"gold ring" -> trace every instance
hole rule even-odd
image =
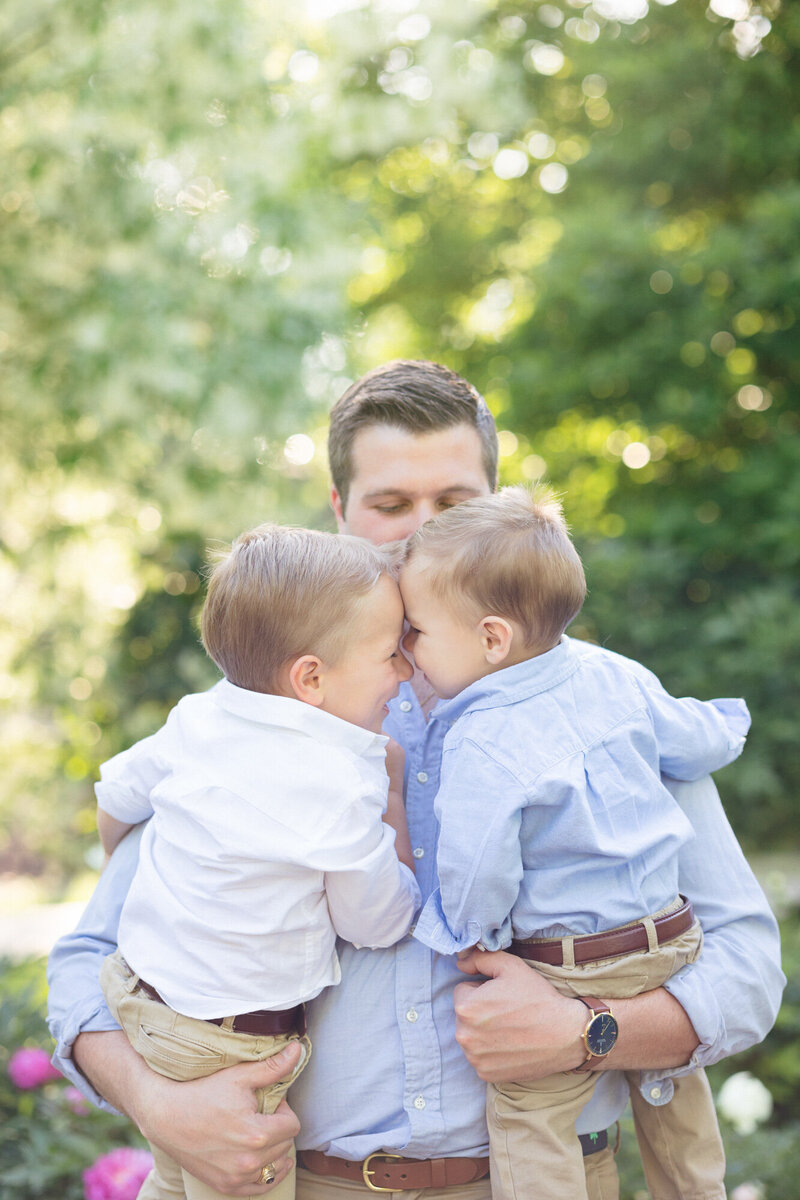
[[[271,1184],[276,1180],[276,1168],[274,1162],[270,1162],[263,1167],[260,1173],[259,1182],[263,1185]]]

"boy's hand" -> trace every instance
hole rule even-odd
[[[400,745],[390,738],[386,747],[386,767],[389,778],[389,787],[387,805],[383,818],[384,822],[394,828],[396,834],[395,847],[399,859],[413,872],[415,867],[410,841],[403,795],[405,753]]]

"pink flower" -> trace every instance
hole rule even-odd
[[[61,1078],[60,1074],[52,1065],[48,1054],[43,1048],[29,1047],[24,1047],[17,1050],[11,1057],[8,1064],[8,1074],[15,1086],[21,1089],[34,1089],[49,1081]]]
[[[83,1174],[84,1192],[85,1200],[135,1200],[145,1179],[153,1166],[153,1157],[148,1151],[127,1147],[120,1147],[98,1158]]]
[[[77,1115],[85,1115],[89,1110],[89,1104],[85,1098],[78,1089],[72,1086],[67,1086],[63,1093],[63,1097],[67,1105],[72,1112]]]

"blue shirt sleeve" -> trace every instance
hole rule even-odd
[[[662,774],[677,780],[696,781],[731,763],[741,754],[750,725],[750,714],[743,699],[722,699],[703,701],[688,697],[674,698],[661,687],[646,686],[640,678],[639,686],[644,695],[653,723],[659,751]]]
[[[474,742],[465,738],[446,748],[442,760],[441,782],[434,806],[440,825],[437,861],[439,888],[430,896],[417,923],[413,936],[440,953],[455,953],[478,943],[492,951],[507,947],[512,939],[511,914],[518,897],[523,870],[520,830],[522,812],[528,801],[525,790],[512,772]]]
[[[775,1022],[786,980],[780,965],[780,945],[777,923],[728,822],[712,779],[706,778],[696,782],[665,782],[696,830],[696,837],[680,850],[680,891],[690,898],[704,931],[704,948],[697,962],[682,969],[664,985],[685,1009],[701,1042],[688,1065],[673,1071],[641,1072],[640,1088],[645,1099],[660,1104],[668,1102],[674,1093],[670,1080],[700,1066],[710,1065],[762,1041]]]
[[[108,1009],[99,981],[99,971],[104,958],[115,951],[120,913],[136,870],[142,827],[138,827],[125,837],[113,854],[75,930],[57,941],[50,955],[48,966],[48,1021],[51,1033],[56,1042],[52,1063],[90,1100],[105,1111],[116,1112],[95,1090],[78,1069],[72,1057],[72,1046],[81,1032],[106,1032],[120,1029]]]

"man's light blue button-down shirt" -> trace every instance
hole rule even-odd
[[[310,1007],[310,1031],[315,1045],[310,1064],[291,1090],[290,1100],[302,1124],[298,1145],[357,1160],[380,1148],[421,1158],[485,1154],[488,1148],[484,1114],[484,1088],[456,1044],[452,987],[463,978],[450,957],[438,956],[409,936],[392,949],[372,951],[339,944],[343,982],[319,996]],[[692,897],[707,934],[702,962],[670,981],[669,989],[686,1009],[702,1042],[693,1062],[709,1063],[763,1039],[774,1020],[783,986],[775,921],[728,825],[711,780],[671,787],[698,834],[681,852],[681,887]],[[50,1026],[57,1043],[54,1062],[89,1098],[107,1107],[77,1070],[70,1053],[78,1033],[116,1029],[98,984],[99,963],[115,946],[118,916],[136,865],[137,839],[134,833],[116,851],[77,929],[57,943],[50,961]],[[424,900],[434,888],[437,826],[433,809],[446,724],[433,717],[427,723],[411,687],[403,685],[384,729],[406,748],[407,809],[418,880]],[[626,1090],[622,1075],[606,1071],[578,1125],[579,1132],[590,1132],[611,1125],[625,1106]],[[643,1075],[644,1094],[658,1086],[662,1103],[672,1095],[667,1072]]]

